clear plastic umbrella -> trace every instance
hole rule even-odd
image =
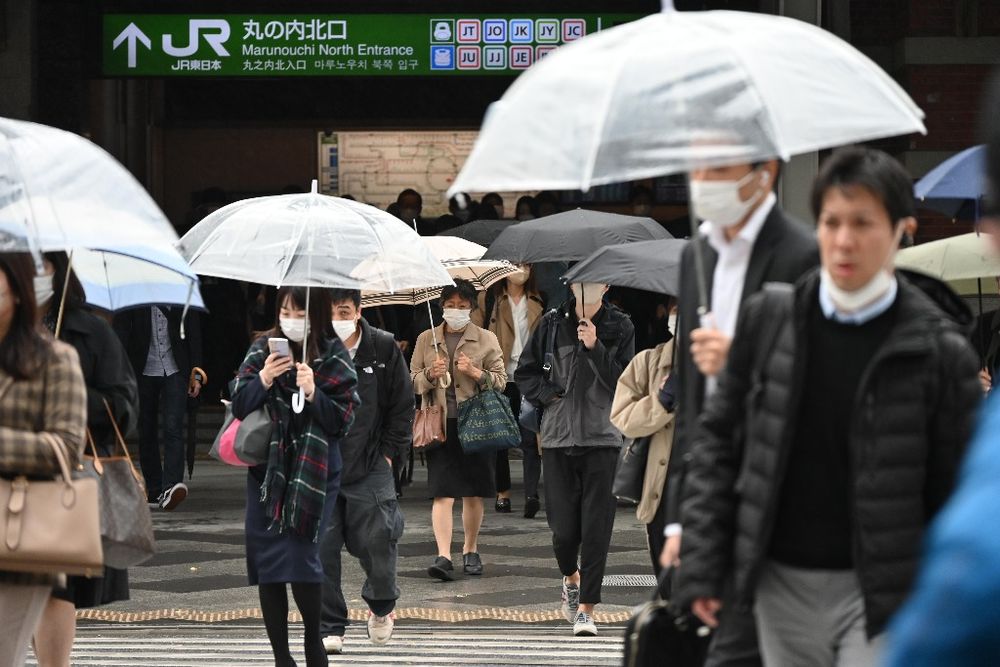
[[[252,198],[232,203],[210,214],[183,236],[179,244],[180,251],[198,274],[276,286],[321,287],[393,292],[421,287],[453,284],[452,279],[416,233],[396,217],[371,206],[350,200],[319,194],[315,179],[309,193]],[[296,413],[304,408],[304,395],[301,390],[292,402]],[[306,311],[309,306],[309,293],[307,289]]]
[[[752,162],[912,132],[925,132],[922,111],[883,70],[852,46],[821,28],[791,18],[733,11],[677,12],[667,5],[662,13],[596,33],[556,50],[519,77],[487,113],[475,147],[448,193],[547,189],[577,189],[689,171],[698,167]]]

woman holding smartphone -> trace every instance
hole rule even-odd
[[[331,306],[327,290],[313,289],[310,296],[308,340],[306,336],[306,288],[286,287],[278,291],[278,327],[260,335],[251,345],[233,386],[233,415],[241,420],[262,407],[268,411],[273,424],[268,463],[248,469],[246,539],[248,573],[251,585],[257,585],[265,623],[277,667],[294,666],[288,643],[288,603],[286,585],[290,584],[305,626],[305,651],[308,667],[329,665],[320,635],[322,565],[319,554],[319,538],[334,509],[342,465],[339,442],[352,423],[359,400],[356,390],[357,378],[349,353],[332,330],[330,319]],[[293,396],[303,389],[306,408],[297,415],[292,408]],[[304,346],[310,363],[300,363]]]

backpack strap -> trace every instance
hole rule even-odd
[[[764,284],[761,290],[764,300],[762,311],[765,315],[763,325],[758,333],[757,347],[752,374],[753,385],[758,386],[762,380],[764,368],[776,344],[781,328],[792,315],[794,298],[794,285],[786,283],[773,282]]]
[[[384,413],[388,406],[389,400],[389,389],[388,372],[394,356],[398,351],[395,338],[387,332],[372,327],[374,339],[376,380],[378,384],[378,397],[380,412]]]

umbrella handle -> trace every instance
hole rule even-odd
[[[304,409],[306,401],[305,400],[304,390],[300,387],[298,393],[292,396],[292,403],[293,411],[297,414],[301,414]]]

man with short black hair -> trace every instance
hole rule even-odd
[[[907,221],[914,215],[911,180],[901,165],[881,151],[859,148],[838,151],[824,164],[813,188],[813,204],[822,265],[791,287],[767,288],[744,304],[726,366],[713,397],[708,402],[693,443],[682,513],[684,532],[676,596],[707,624],[715,627],[724,585],[732,579],[735,591],[727,604],[753,607],[764,665],[862,666],[879,664],[886,622],[906,596],[916,570],[926,525],[949,496],[980,397],[976,358],[959,326],[922,291],[893,271],[893,259]]]
[[[360,402],[352,429],[340,445],[343,462],[341,485],[333,515],[322,539],[321,554],[324,570],[321,628],[324,646],[329,654],[341,654],[348,617],[348,611],[341,584],[341,551],[344,546],[358,559],[366,575],[362,596],[369,608],[368,635],[373,644],[384,645],[391,638],[395,618],[393,611],[400,592],[396,582],[397,543],[403,532],[404,521],[397,501],[392,462],[407,457],[411,443],[414,412],[413,388],[404,358],[391,334],[371,326],[362,316],[360,291],[335,289],[331,291],[333,328],[350,353],[357,371]]]

